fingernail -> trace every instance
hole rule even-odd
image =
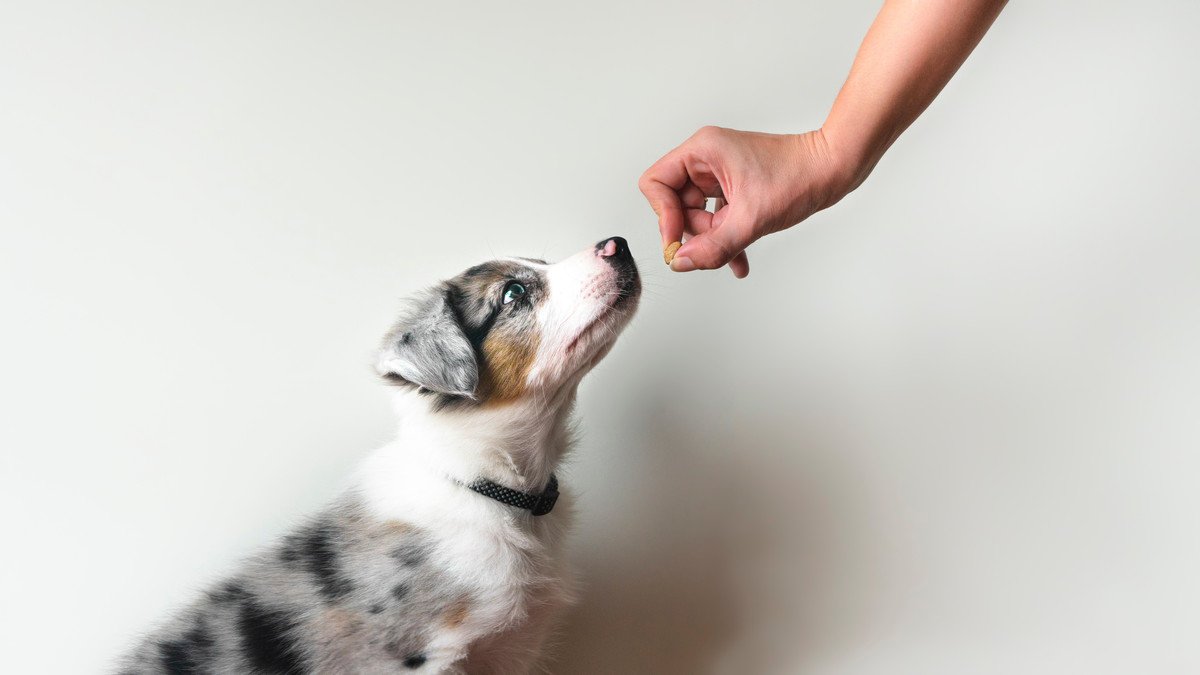
[[[676,256],[671,263],[671,269],[676,272],[687,272],[695,270],[696,268],[690,258]]]

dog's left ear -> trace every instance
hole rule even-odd
[[[384,377],[443,394],[474,398],[479,379],[475,350],[466,335],[444,289],[440,289],[415,305],[413,310],[397,324],[385,340],[377,364],[377,369]]]

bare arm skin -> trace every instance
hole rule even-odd
[[[790,227],[834,204],[864,181],[888,148],[930,104],[986,33],[1005,4],[1005,0],[887,0],[865,37],[848,76],[821,129],[801,134],[762,134],[706,126],[651,166],[642,176],[638,185],[657,215],[664,246],[688,236],[671,264],[672,270],[715,269],[729,264],[736,277],[745,277],[750,270],[745,248],[761,237]],[[705,211],[705,198],[722,197],[726,202],[715,214]]]

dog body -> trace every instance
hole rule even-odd
[[[143,641],[123,662],[120,673],[527,673],[537,667],[556,615],[572,601],[572,582],[562,554],[571,513],[568,495],[554,504],[554,471],[570,446],[569,420],[579,380],[606,354],[636,308],[641,282],[624,240],[613,237],[555,265],[524,259],[501,260],[474,267],[427,293],[389,332],[377,363],[381,375],[398,385],[396,400],[401,424],[395,441],[371,454],[336,502],[248,562]],[[501,496],[531,495],[533,510],[501,502]]]

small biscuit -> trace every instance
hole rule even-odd
[[[677,241],[668,245],[664,250],[663,254],[664,262],[669,266],[674,258],[676,253],[683,243]]]

